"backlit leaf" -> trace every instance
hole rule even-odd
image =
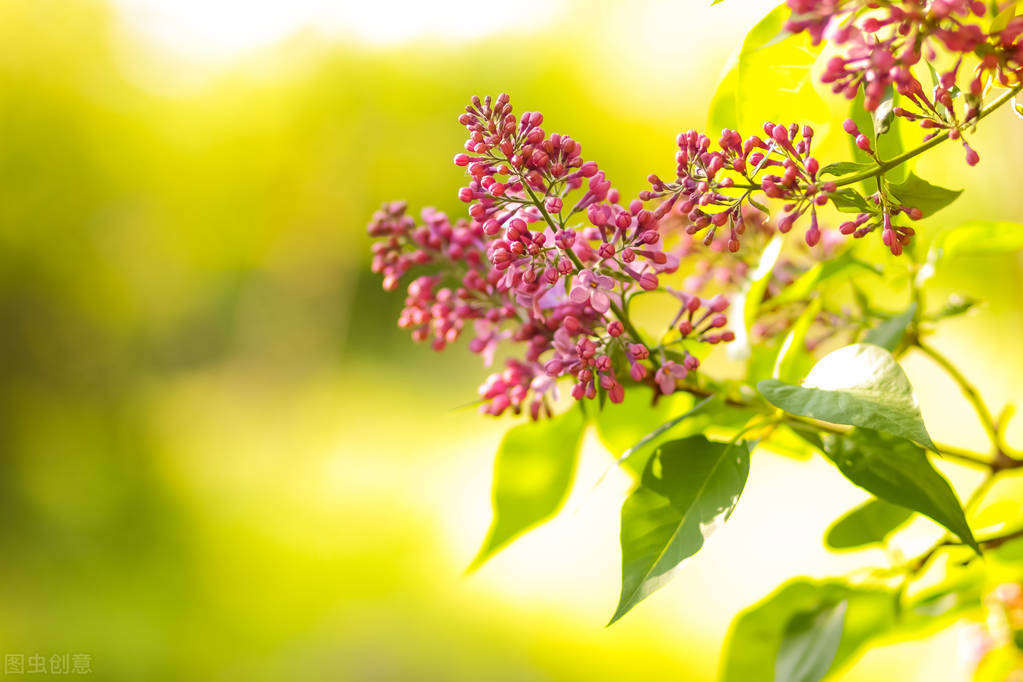
[[[957,227],[939,232],[932,245],[929,261],[936,262],[962,255],[1005,253],[1023,250],[1023,223],[1000,221],[970,221]]]
[[[913,511],[902,506],[893,504],[879,499],[871,499],[847,513],[829,527],[825,536],[826,545],[832,549],[855,549],[871,544],[883,542],[888,536],[912,517]]]
[[[615,622],[641,601],[669,581],[682,561],[698,552],[707,538],[729,518],[744,487],[749,473],[749,446],[745,443],[714,443],[700,435],[664,443],[649,461],[640,485],[624,502],[621,514],[622,588],[619,603],[609,624]]]
[[[786,627],[775,664],[775,679],[790,682],[817,682],[822,679],[831,666],[842,637],[848,601],[844,600],[836,604],[823,607],[811,612],[798,614],[791,619]]]
[[[931,464],[922,448],[906,440],[867,429],[855,429],[848,435],[823,435],[824,452],[836,465],[845,477],[882,500],[917,511],[942,525],[979,553],[979,549],[967,522],[961,505],[951,486]]]
[[[830,200],[838,211],[849,213],[872,213],[876,208],[873,204],[869,203],[865,197],[856,190],[851,187],[844,187],[839,189],[830,195]]]
[[[961,194],[963,190],[952,190],[934,185],[918,177],[914,173],[910,173],[904,182],[889,184],[888,188],[891,194],[905,206],[921,209],[924,217],[929,217],[952,202]]]
[[[877,164],[872,162],[867,163],[847,162],[835,162],[822,167],[819,172],[820,176],[829,175],[840,177],[850,175],[877,168]]]
[[[783,3],[770,13],[749,32],[739,53],[736,92],[742,95],[736,100],[736,123],[738,129],[746,134],[759,133],[765,120],[783,121],[826,122],[830,119],[828,106],[814,87],[814,81],[810,70],[821,50],[821,46],[813,46],[807,34],[791,35],[784,27],[792,11]],[[739,106],[739,99],[742,103],[757,102],[757,107]]]
[[[533,527],[552,517],[565,501],[574,475],[580,440],[585,426],[585,417],[580,409],[571,409],[561,415],[545,421],[529,422],[514,427],[506,433],[497,453],[492,490],[492,500],[494,515],[487,537],[469,569],[475,569],[506,544]]]
[[[865,642],[890,630],[895,624],[895,600],[893,594],[883,589],[855,587],[837,581],[819,582],[798,578],[784,585],[758,603],[740,613],[732,623],[723,652],[721,680],[725,682],[790,682],[776,674],[776,662],[789,625],[798,615],[820,613],[843,602],[847,602],[842,635],[827,672],[833,672],[856,655]]]
[[[906,330],[916,314],[917,305],[914,301],[905,312],[885,320],[876,327],[868,332],[864,338],[864,342],[880,346],[894,353],[903,339]]]
[[[854,344],[832,352],[818,362],[800,386],[773,380],[765,380],[758,383],[758,389],[770,403],[792,414],[834,423],[873,429],[918,442],[935,449],[924,425],[916,397],[908,379],[889,351],[872,344]]]

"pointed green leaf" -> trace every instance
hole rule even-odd
[[[867,199],[856,190],[850,187],[843,187],[830,195],[830,199],[837,210],[848,213],[872,213],[877,207],[867,201]]]
[[[851,482],[887,502],[909,508],[930,518],[946,528],[979,553],[979,548],[967,523],[962,507],[951,486],[934,468],[921,448],[906,440],[867,429],[855,429],[848,436],[824,435],[823,440],[825,453]]]
[[[849,117],[856,123],[860,131],[873,141],[873,147],[878,157],[883,160],[889,160],[903,153],[904,149],[901,132],[903,120],[895,116],[887,120],[888,127],[882,135],[875,128],[874,114],[865,108],[862,88],[850,105]],[[855,162],[874,167],[878,166],[873,158],[867,154],[856,145],[854,136],[847,136],[853,158]],[[906,176],[909,162],[890,169],[884,174],[890,181],[902,181]],[[877,191],[876,182],[872,177],[861,182],[861,187],[865,193],[871,194]]]
[[[842,635],[828,670],[835,671],[854,656],[865,642],[890,630],[895,624],[895,601],[892,594],[886,590],[850,586],[836,581],[816,582],[801,578],[786,584],[758,603],[740,613],[732,623],[723,652],[721,681],[726,682],[789,682],[788,678],[776,676],[776,664],[789,623],[799,614],[819,613],[844,601],[848,602]]]
[[[740,98],[735,97],[737,129],[747,133],[758,131],[765,120],[801,120],[807,122],[825,122],[830,118],[827,104],[815,89],[811,69],[821,51],[821,45],[813,46],[807,33],[792,35],[784,27],[792,12],[783,4],[772,11],[747,34],[738,57],[738,74],[735,91],[741,94],[741,102],[757,101],[758,107],[737,106]]]
[[[810,327],[814,321],[821,308],[821,302],[819,298],[814,298],[796,320],[783,342],[774,365],[773,378],[788,381],[796,380],[806,373],[804,367],[812,362],[813,356],[806,350],[806,337]]]
[[[937,235],[931,248],[930,261],[934,262],[961,255],[1015,252],[1023,249],[1023,223],[988,221],[971,221],[957,227],[943,231]]]
[[[836,162],[823,166],[818,173],[822,176],[829,175],[840,177],[853,174],[877,168],[877,164],[872,162],[868,163],[846,162]]]
[[[863,342],[880,346],[894,353],[903,339],[906,329],[913,320],[917,309],[917,305],[914,301],[906,311],[884,321],[868,332]]]
[[[796,614],[787,624],[775,664],[775,679],[790,682],[817,682],[822,679],[831,666],[842,638],[848,601],[844,600],[837,604],[820,608],[812,612]]]
[[[938,311],[927,318],[936,321],[965,314],[971,310],[981,302],[979,300],[967,297],[957,294],[951,294],[942,308]]]
[[[687,394],[680,393],[662,397],[653,403],[654,392],[643,387],[639,386],[625,392],[625,400],[619,404],[612,404],[593,418],[598,437],[615,457],[619,457],[635,445],[645,436],[675,415],[685,412],[692,407],[693,398]],[[642,472],[642,466],[635,468],[637,461],[644,465],[646,461],[636,456],[622,460],[622,464],[628,463],[628,467],[638,475]]]
[[[837,550],[854,549],[868,545],[885,541],[888,536],[912,517],[913,510],[878,499],[871,499],[847,513],[829,527],[825,536],[825,542],[829,548]]]
[[[778,295],[771,298],[764,304],[774,307],[782,304],[805,300],[815,291],[821,291],[825,284],[834,285],[844,282],[854,275],[871,273],[877,275],[882,274],[881,270],[872,264],[856,259],[850,251],[846,251],[831,260],[816,264],[783,289]]]
[[[514,427],[505,434],[497,454],[492,491],[494,516],[487,537],[468,570],[474,570],[498,550],[523,533],[553,516],[566,499],[574,474],[580,441],[585,425],[585,418],[581,410],[571,409],[563,414],[545,421],[529,422]]]
[[[605,434],[611,433],[616,443],[629,443],[628,448],[612,450],[616,453],[621,452],[616,464],[623,465],[640,475],[644,471],[649,457],[657,446],[667,438],[670,431],[673,436],[686,436],[704,432],[712,425],[732,425],[738,427],[747,421],[750,415],[725,407],[723,396],[714,395],[695,403],[692,397],[682,394],[675,401],[667,400],[663,395],[657,405],[666,404],[669,410],[677,412],[683,404],[690,408],[668,419],[664,409],[647,408],[653,417],[637,414],[629,410],[618,411],[609,425],[603,417],[597,422],[598,430],[605,442],[609,440]],[[628,405],[628,392],[626,400],[622,405]]]
[[[772,271],[780,255],[784,242],[784,235],[776,234],[764,249],[760,256],[757,267],[750,273],[740,293],[735,296],[728,310],[728,328],[734,331],[735,337],[734,341],[728,345],[727,351],[730,358],[737,361],[747,360],[753,351],[750,341],[750,328],[755,320],[771,278]]]
[[[1000,33],[1016,15],[1016,8],[1017,2],[1014,0],[1013,1],[1005,3],[1000,12],[995,15],[988,30],[990,34]]]
[[[709,106],[707,125],[708,130],[715,134],[725,129],[734,129],[738,127],[736,115],[737,108],[736,99],[736,90],[738,83],[738,58],[736,54],[727,62]]]
[[[749,328],[755,320],[770,280],[772,271],[779,258],[784,242],[781,235],[776,235],[768,244],[762,253],[757,266],[750,275],[742,309],[743,317],[742,321],[745,328]]]
[[[749,449],[746,443],[716,443],[699,435],[663,444],[648,463],[640,486],[626,499],[621,512],[622,587],[619,605],[609,623],[614,623],[638,603],[669,581],[681,562],[699,551],[708,537],[729,518],[747,480],[749,469]]]
[[[910,173],[904,182],[889,184],[888,190],[899,202],[908,207],[920,209],[925,217],[929,217],[939,210],[950,204],[961,194],[963,190],[952,190],[934,185],[920,178],[913,173]]]
[[[770,403],[792,414],[834,423],[879,430],[935,448],[925,428],[916,398],[908,379],[889,351],[871,344],[854,344],[832,352],[818,362],[800,387],[771,379],[759,382],[757,388]]]
[[[873,126],[874,137],[875,143],[880,136],[888,132],[895,117],[893,112],[894,104],[894,90],[891,85],[888,85],[882,98],[879,104],[871,114]]]

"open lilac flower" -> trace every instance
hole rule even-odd
[[[655,380],[664,395],[668,395],[674,392],[676,387],[676,381],[683,379],[688,375],[688,369],[683,365],[670,360],[666,360],[655,375]]]
[[[588,301],[591,307],[599,313],[606,313],[610,307],[610,295],[613,291],[614,281],[612,277],[598,274],[591,270],[582,270],[574,282],[569,297],[573,302],[582,304]]]

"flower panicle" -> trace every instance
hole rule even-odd
[[[481,411],[494,415],[527,412],[533,419],[550,413],[559,378],[572,379],[570,394],[578,400],[595,398],[602,393],[613,402],[622,402],[626,386],[647,383],[669,393],[667,380],[653,377],[662,364],[622,312],[632,294],[663,288],[662,280],[676,271],[687,246],[670,198],[648,209],[645,194],[624,204],[596,162],[583,159],[581,145],[569,136],[544,131],[542,113],[515,114],[507,94],[492,98],[474,97],[458,120],[469,132],[463,151],[454,157],[455,166],[464,168],[469,182],[458,191],[458,198],[468,205],[468,217],[454,221],[435,209],[425,209],[419,222],[410,217],[403,202],[388,203],[374,215],[367,231],[375,239],[372,270],[382,275],[385,290],[393,290],[414,268],[426,271],[410,281],[398,325],[439,351],[469,332],[469,348],[490,365],[501,346],[513,346],[520,350],[480,386]],[[697,330],[678,334],[677,344],[721,343],[733,339],[720,314],[697,321]],[[686,372],[696,370],[696,356],[684,351]]]

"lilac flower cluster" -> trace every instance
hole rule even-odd
[[[712,149],[710,138],[694,130],[679,134],[677,141],[679,150],[676,154],[676,179],[667,183],[655,175],[649,177],[652,189],[640,194],[642,200],[662,199],[657,210],[662,213],[673,208],[688,220],[687,234],[695,235],[705,230],[704,243],[708,245],[714,242],[719,229],[727,230],[726,246],[731,252],[738,251],[752,207],[766,214],[768,209],[751,198],[752,190],[760,190],[767,198],[783,200],[786,214],[778,223],[779,232],[788,232],[798,218],[809,212],[812,220],[804,238],[812,246],[818,242],[821,234],[817,219],[817,208],[826,205],[836,185],[819,177],[821,165],[810,153],[814,132],[810,126],[784,125],[768,122],[763,125],[764,137],[754,135],[744,138],[734,130],[722,130],[716,149]],[[735,197],[738,189],[746,191]]]
[[[425,266],[430,272],[411,281],[399,324],[439,351],[472,327],[471,349],[490,363],[502,342],[524,348],[519,357],[507,360],[504,369],[489,376],[479,390],[484,413],[529,412],[534,418],[549,412],[559,377],[571,378],[574,399],[592,399],[602,392],[613,402],[623,401],[626,384],[650,383],[666,394],[700,364],[686,344],[727,342],[735,336],[725,329],[727,300],[680,294],[678,315],[672,325],[676,337],[661,342],[682,345],[684,350],[652,353],[622,310],[633,293],[661,288],[661,278],[678,270],[682,243],[669,247],[665,241],[677,216],[670,214],[674,199],[648,210],[640,197],[623,206],[618,193],[593,161],[584,160],[580,144],[568,136],[545,132],[541,113],[528,112],[516,117],[507,96],[475,98],[458,120],[469,132],[464,152],[455,156],[455,164],[466,169],[469,181],[457,194],[468,205],[468,218],[453,222],[444,214],[427,209],[420,224],[407,215],[404,203],[388,204],[375,214],[368,230],[375,239],[373,270],[383,275],[385,289],[391,289],[414,267]]]
[[[427,271],[411,282],[399,324],[439,351],[471,328],[470,349],[491,364],[497,351],[511,344],[523,349],[480,387],[482,410],[490,414],[528,411],[534,418],[549,413],[561,377],[572,381],[571,395],[579,400],[603,396],[620,403],[629,384],[645,383],[669,394],[699,366],[692,344],[730,342],[735,335],[724,329],[728,297],[699,295],[713,279],[724,289],[742,284],[751,263],[741,258],[721,264],[712,257],[738,254],[744,240],[757,249],[776,233],[786,233],[805,218],[804,244],[825,254],[833,252],[838,234],[860,238],[877,231],[892,254],[900,255],[916,231],[895,221],[924,217],[921,209],[898,200],[882,181],[876,193],[865,198],[849,186],[887,169],[867,135],[850,119],[843,127],[858,147],[878,163],[874,171],[827,180],[837,166],[823,166],[812,153],[814,131],[809,125],[765,123],[760,134],[746,136],[726,128],[715,142],[695,129],[678,134],[674,178],[647,177],[651,187],[625,203],[596,162],[585,158],[578,140],[545,130],[540,112],[514,113],[508,96],[474,98],[457,120],[469,132],[463,151],[453,158],[469,180],[457,193],[469,216],[455,220],[428,208],[417,223],[400,203],[388,204],[375,214],[368,230],[373,238],[373,270],[383,276],[384,289],[393,290],[414,267]],[[1019,87],[1023,17],[1007,18],[985,32],[975,22],[988,8],[963,0],[787,0],[793,13],[788,30],[809,32],[816,42],[826,36],[849,49],[829,62],[823,79],[850,98],[863,88],[868,109],[876,109],[891,86],[917,111],[893,106],[892,114],[920,122],[929,134],[963,141],[971,166],[979,159],[962,135],[980,117],[984,77]],[[650,345],[627,316],[631,297],[650,290],[674,293],[679,304],[666,335]],[[940,75],[928,96],[912,71],[923,55],[929,65],[940,46],[958,56],[955,66]],[[860,212],[833,231],[824,230],[817,212],[828,204]],[[969,55],[975,56],[974,78],[965,93],[966,112],[958,114],[956,78]],[[692,267],[681,292],[665,285],[686,258]],[[782,215],[772,223],[764,201],[779,204]],[[785,264],[780,262],[774,276],[785,278]]]
[[[1023,16],[1013,17],[1014,2],[1002,8],[979,0],[893,0],[881,3],[858,0],[786,0],[792,14],[786,28],[793,32],[807,31],[815,44],[823,39],[845,48],[845,52],[829,59],[821,80],[851,100],[862,88],[866,108],[874,112],[892,89],[900,94],[912,110],[898,106],[894,113],[910,121],[919,121],[931,137],[944,131],[963,141],[969,165],[975,165],[980,157],[961,136],[964,129],[974,123],[981,112],[981,101],[987,83],[992,80],[1007,87],[1019,84],[1023,70]],[[935,83],[928,93],[914,71],[923,60],[932,71]],[[941,52],[956,56],[954,63],[939,74],[932,65]],[[962,94],[963,110],[958,113],[954,101]],[[957,84],[962,73],[968,82]]]

